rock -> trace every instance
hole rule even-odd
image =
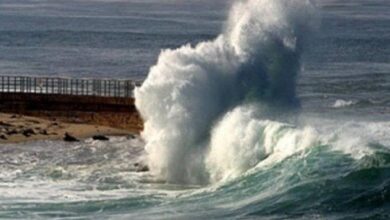
[[[109,141],[109,138],[103,135],[95,135],[91,138],[94,140],[105,141]]]
[[[29,119],[25,121],[35,124],[40,124],[40,121],[33,119]]]
[[[66,142],[79,142],[79,140],[73,136],[66,132],[64,138],[62,139]]]
[[[51,127],[59,127],[59,123],[55,122],[51,123],[50,124],[48,127],[50,128]]]
[[[149,171],[149,167],[146,165],[141,165],[143,166],[139,166],[136,171],[137,172],[148,172]]]
[[[36,134],[34,130],[32,129],[26,129],[22,131],[22,134],[27,137],[31,137],[29,136],[34,135]]]
[[[134,165],[136,168],[136,172],[147,172],[149,171],[149,167],[147,165],[139,163],[134,163]]]
[[[16,130],[14,129],[11,130],[7,130],[6,134],[8,135],[12,135],[20,133]]]
[[[1,121],[0,122],[0,126],[7,127],[11,127],[12,125],[8,123]]]
[[[129,139],[135,139],[137,137],[135,135],[131,134],[130,133],[127,137],[127,139],[131,140]]]
[[[46,129],[42,129],[41,131],[40,129],[40,134],[43,135],[48,135],[48,133]]]
[[[2,135],[4,134],[0,135],[0,139],[5,140],[9,139],[4,135]]]

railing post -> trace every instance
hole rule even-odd
[[[70,92],[69,87],[69,79],[65,79],[65,83],[64,81],[66,89],[66,94],[69,94],[69,90]]]
[[[84,95],[84,79],[82,79],[81,82],[81,95]]]
[[[100,96],[101,94],[100,95],[101,91],[101,80],[95,80],[95,94],[96,96]]]
[[[104,96],[102,95],[104,88],[102,84],[103,82],[104,84],[104,80],[99,80],[101,79],[97,80],[97,85],[98,91],[97,95],[100,96]]]
[[[52,78],[50,79],[51,83],[50,81],[51,85],[51,94],[55,94],[54,87],[54,82],[55,78]]]
[[[57,90],[57,94],[61,94],[60,91],[60,86],[61,88],[60,83],[60,78],[56,78],[56,84]]]
[[[73,79],[69,79],[70,81],[70,95],[73,95]]]
[[[9,92],[10,88],[10,78],[11,77],[7,76],[7,83],[6,84],[7,88],[7,92]]]
[[[117,81],[113,80],[113,88],[114,86],[113,91],[113,95],[115,98],[117,91]]]
[[[25,88],[24,83],[24,78],[26,78],[22,76],[21,78],[20,76],[20,92],[23,93],[24,93],[24,86]]]
[[[89,95],[89,82],[90,80],[85,81],[87,82],[87,86],[86,84],[87,88],[87,95]]]
[[[96,81],[94,78],[92,81],[92,95],[95,96],[96,90]]]
[[[63,93],[66,94],[68,93],[68,86],[67,81],[69,80],[65,79],[62,79],[63,89]]]
[[[120,95],[120,81],[117,80],[116,82],[117,86],[116,92],[117,91],[116,97],[119,97]]]
[[[17,77],[15,77],[17,76],[13,77],[13,88],[12,92],[16,92],[16,91]]]
[[[80,93],[80,80],[78,79],[76,79],[76,95],[79,95]]]
[[[107,95],[106,94],[107,84],[107,80],[103,80],[102,83],[103,81],[103,96]]]
[[[108,96],[110,96],[111,90],[111,80],[108,80]]]

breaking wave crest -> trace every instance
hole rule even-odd
[[[283,129],[289,125],[273,121],[276,117],[280,120],[280,115],[299,106],[299,102],[295,93],[295,80],[300,68],[300,57],[308,34],[311,28],[310,21],[314,13],[314,8],[310,1],[294,0],[248,0],[246,1],[237,1],[232,8],[224,31],[214,40],[200,43],[194,47],[185,45],[178,49],[162,51],[156,65],[152,67],[143,85],[135,91],[136,105],[145,121],[145,129],[142,135],[145,140],[149,166],[156,177],[171,183],[181,183],[204,184],[234,176],[252,167],[271,154],[274,136],[273,131]],[[305,136],[308,131],[304,130],[287,135]],[[258,140],[263,135],[263,141]]]

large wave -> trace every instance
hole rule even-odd
[[[300,68],[300,58],[311,24],[314,8],[311,2],[307,0],[248,0],[246,1],[236,1],[230,12],[224,31],[214,40],[200,43],[194,47],[185,45],[178,49],[162,51],[156,65],[152,67],[143,85],[135,90],[136,105],[145,121],[145,128],[142,135],[145,140],[149,166],[156,177],[171,183],[187,183],[200,184],[216,181],[237,175],[254,166],[272,153],[267,144],[272,138],[262,137],[289,125],[265,120],[300,106],[295,93],[295,80]],[[311,131],[304,130],[292,135],[311,135]]]

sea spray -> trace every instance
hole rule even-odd
[[[141,136],[145,139],[149,166],[156,177],[171,183],[189,183],[202,184],[221,179],[235,171],[242,172],[267,157],[267,150],[256,140],[263,135],[264,126],[259,126],[275,108],[284,110],[299,105],[295,93],[295,79],[299,70],[299,61],[306,35],[310,25],[307,22],[311,15],[313,7],[310,1],[298,0],[249,0],[247,1],[236,1],[230,13],[225,30],[214,40],[200,43],[194,47],[185,45],[178,49],[162,51],[156,65],[152,67],[143,85],[135,90],[136,105],[145,121],[145,128]],[[227,167],[216,165],[213,156],[216,148],[233,149],[241,146],[248,150],[247,154],[252,156],[249,162],[230,163]],[[229,133],[217,131],[229,125],[220,126],[231,121],[228,114],[232,111],[248,125],[247,137],[243,140],[241,128],[237,127]],[[250,114],[249,118],[240,116],[246,112],[246,107],[257,114]],[[225,159],[240,161],[249,158],[240,158],[240,154]],[[228,141],[218,141],[222,138],[214,135],[229,136]]]
[[[237,177],[246,171],[262,162],[262,166],[280,161],[297,152],[319,143],[319,136],[316,131],[311,127],[298,128],[289,124],[267,120],[262,120],[256,115],[259,109],[255,106],[240,106],[226,114],[214,128],[211,135],[210,150],[206,158],[206,163],[207,169],[210,175],[210,182],[216,182],[222,180],[226,180]]]

